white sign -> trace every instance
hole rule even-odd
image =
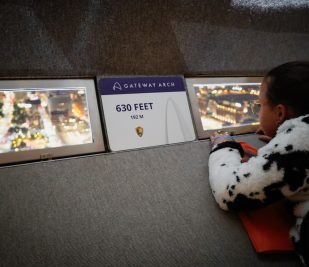
[[[104,115],[110,150],[115,151],[161,145],[195,140],[195,134],[183,80],[181,76],[174,76],[170,77],[164,76],[151,76],[149,77],[111,77],[113,78],[100,77],[98,83],[102,101]]]

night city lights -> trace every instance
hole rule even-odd
[[[201,116],[202,125],[204,130],[214,129],[218,129],[226,127],[245,125],[253,125],[258,123],[258,114],[254,110],[255,103],[258,99],[260,84],[258,83],[245,83],[241,84],[194,84],[195,93],[198,99],[199,112]]]
[[[0,89],[0,153],[38,149],[57,147],[90,143],[92,142],[92,136],[86,96],[86,88],[67,88],[55,89],[37,88],[35,89],[29,88],[21,89]]]

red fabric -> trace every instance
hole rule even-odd
[[[251,153],[252,155],[256,155],[257,153],[257,148],[256,148],[245,142],[241,141],[237,142],[240,143],[245,152],[247,152],[247,151]]]
[[[289,236],[289,231],[293,223],[293,217],[288,212],[283,202],[281,202],[257,210],[241,212],[239,215],[242,222],[254,247],[257,252],[264,253],[275,253],[295,251],[291,240]]]
[[[287,208],[284,202],[280,202],[256,210],[246,211],[242,212],[239,214],[241,221],[244,226],[253,245],[256,251],[262,253],[276,253],[289,252],[294,251],[293,244],[289,236],[289,232],[294,220],[293,215],[289,213]],[[257,149],[244,142],[240,142],[244,150],[252,154],[257,154]]]

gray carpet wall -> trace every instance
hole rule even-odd
[[[308,8],[259,9],[255,6],[239,7],[228,0],[187,0],[153,1],[133,0],[129,1],[119,0],[99,0],[59,1],[9,0],[11,1],[0,1],[0,14],[1,36],[0,76],[73,75],[126,74],[242,74],[261,74],[272,67],[287,61],[305,59],[309,60],[309,12]]]
[[[210,144],[206,140],[153,148],[34,163],[0,168],[0,267],[27,266],[31,267],[100,266],[301,266],[297,256],[292,254],[262,255],[255,252],[236,214],[227,213],[219,209],[212,196],[209,188],[207,164]],[[281,9],[260,7],[253,5],[239,5],[226,0],[122,1],[89,0],[71,1],[23,1],[0,1],[0,77],[38,77],[71,76],[167,74],[246,75],[257,75],[265,73],[269,68],[290,60],[309,59],[309,9],[305,6],[285,6]],[[239,137],[259,146],[255,135]]]

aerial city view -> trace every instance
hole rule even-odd
[[[243,84],[195,84],[194,87],[198,102],[199,110],[203,127],[204,130],[215,129],[234,126],[257,124],[258,122],[258,115],[255,111],[256,103],[258,99],[260,83],[253,83],[247,84]]]
[[[0,153],[47,148],[90,143],[92,142],[92,136],[86,96],[85,88],[67,89],[49,89],[44,88],[40,89],[4,89],[0,90]]]

